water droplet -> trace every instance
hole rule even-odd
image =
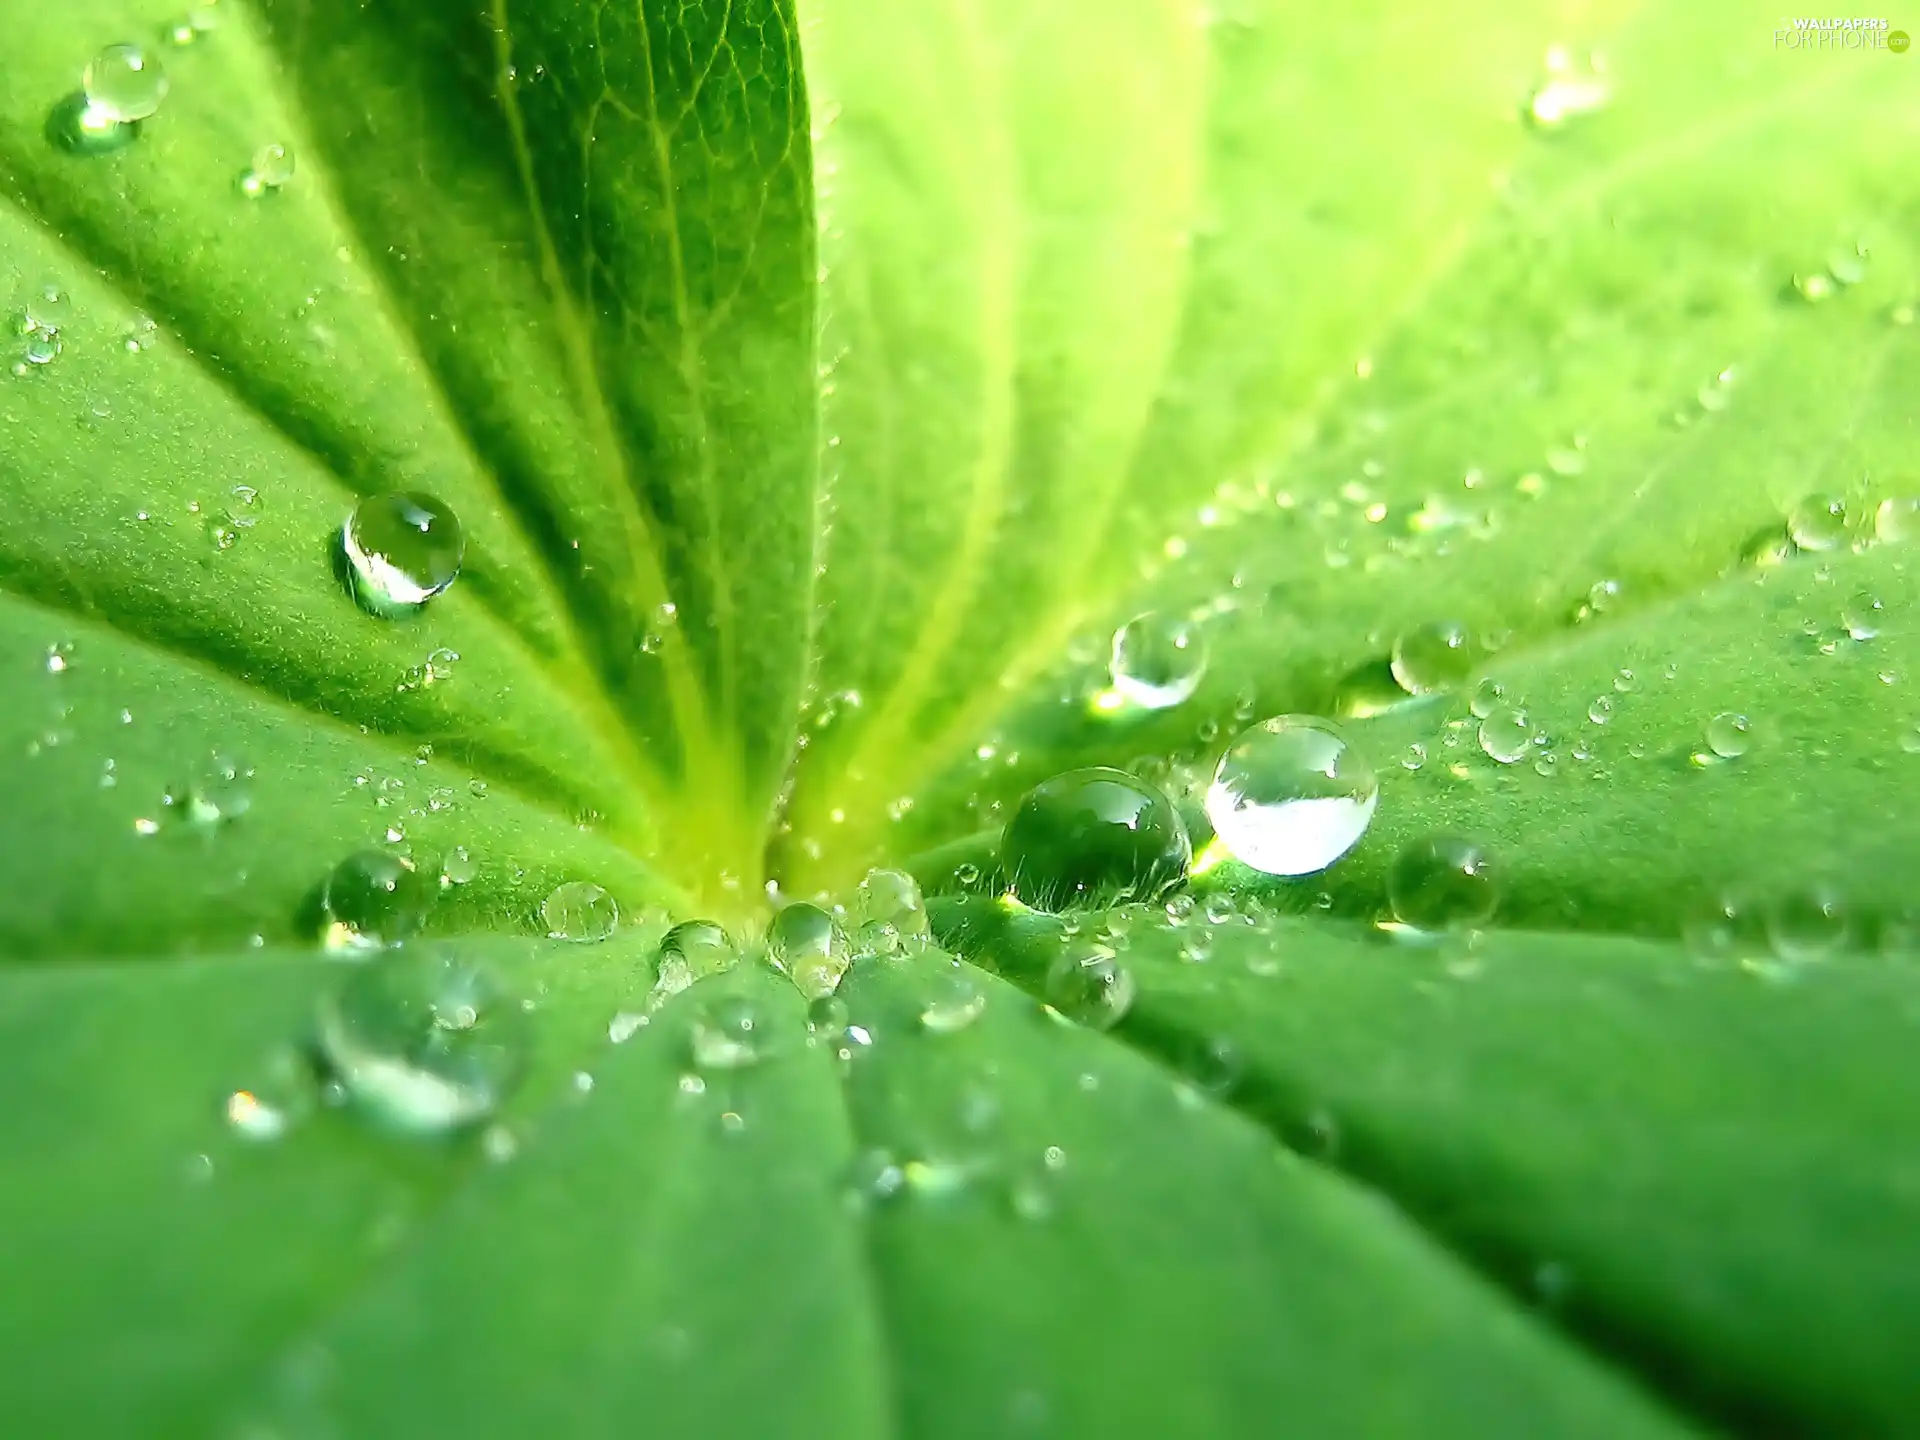
[[[252,798],[253,767],[216,751],[197,767],[186,792],[186,815],[194,823],[208,826],[233,820],[249,811]]]
[[[356,597],[375,614],[390,615],[410,612],[446,589],[458,576],[464,553],[464,533],[453,512],[432,496],[418,492],[382,494],[362,500],[342,529],[342,548],[352,572]]]
[[[46,649],[45,668],[49,674],[63,674],[71,669],[74,661],[75,647],[71,641],[61,641],[51,645]]]
[[[1773,953],[1781,960],[1792,962],[1808,961],[1824,958],[1843,946],[1847,939],[1850,925],[1844,901],[1838,892],[1823,884],[1789,891],[1775,899],[1766,909],[1766,931]]]
[[[1735,759],[1746,754],[1752,746],[1751,723],[1745,715],[1729,711],[1717,714],[1707,724],[1705,734],[1707,744],[1713,755],[1723,760]]]
[[[1630,668],[1623,667],[1616,674],[1613,681],[1613,689],[1618,693],[1631,693],[1637,688],[1638,682],[1635,672]]]
[[[1905,754],[1920,754],[1920,722],[1907,726],[1900,736],[1900,747]]]
[[[875,869],[870,871],[857,888],[854,913],[861,925],[885,925],[899,936],[913,938],[926,937],[930,932],[929,922],[920,890],[912,876],[897,870]]]
[[[123,123],[144,120],[157,112],[169,89],[169,81],[159,61],[136,45],[123,43],[106,46],[86,65],[82,78],[83,89],[90,104],[112,120]]]
[[[1348,851],[1364,835],[1378,801],[1378,783],[1374,771],[1330,722],[1311,715],[1282,715],[1243,732],[1221,759],[1203,804],[1220,842],[1238,861],[1269,874],[1302,875],[1324,870]]]
[[[1110,670],[1113,689],[1125,702],[1154,711],[1178,705],[1194,693],[1206,672],[1207,658],[1204,636],[1194,624],[1177,616],[1151,612],[1134,617],[1114,633],[1111,649]]]
[[[435,894],[406,858],[386,851],[366,850],[347,857],[328,875],[322,902],[327,920],[322,942],[328,950],[366,949],[398,944],[419,929],[431,907]]]
[[[1422,742],[1414,741],[1409,743],[1401,755],[1400,762],[1402,768],[1410,772],[1416,772],[1423,768],[1428,758],[1427,746]]]
[[[1475,688],[1470,698],[1469,709],[1475,718],[1483,720],[1503,705],[1506,693],[1503,685],[1489,677],[1481,681]]]
[[[688,1032],[693,1064],[702,1071],[739,1069],[753,1065],[765,1057],[768,1037],[766,1020],[757,1004],[743,996],[725,996],[705,1004],[694,1019]]]
[[[1533,750],[1536,732],[1530,717],[1523,708],[1501,705],[1483,718],[1478,730],[1478,742],[1484,753],[1501,764],[1511,764],[1529,756]]]
[[[1882,543],[1905,543],[1920,540],[1920,496],[1889,497],[1881,501],[1875,512],[1875,538]]]
[[[1842,622],[1852,640],[1863,642],[1879,636],[1885,619],[1885,609],[1879,598],[1868,591],[1860,591],[1852,597],[1842,611]]]
[[[351,1099],[398,1129],[437,1133],[490,1117],[518,1080],[526,1054],[525,1016],[479,965],[445,951],[392,951],[352,971],[340,986],[323,996],[317,1015],[317,1037],[327,1066]]]
[[[51,142],[70,153],[83,156],[98,156],[113,153],[131,144],[138,136],[140,127],[137,122],[123,123],[104,107],[95,103],[81,90],[64,98],[54,106],[48,117],[46,132]]]
[[[1802,298],[1811,303],[1819,303],[1830,297],[1834,290],[1833,280],[1823,271],[1797,272],[1793,278],[1793,286]]]
[[[1735,959],[1762,953],[1767,949],[1757,908],[1732,893],[1724,893],[1692,908],[1682,921],[1682,937],[1690,952],[1704,960]]]
[[[1603,726],[1609,723],[1613,716],[1614,702],[1609,695],[1599,695],[1590,702],[1587,712],[1588,719],[1594,725]]]
[[[936,1034],[950,1034],[967,1028],[983,1014],[987,1004],[986,993],[962,962],[955,961],[934,976],[919,1018],[923,1028]]]
[[[443,887],[468,884],[474,878],[477,868],[476,863],[465,846],[457,846],[449,850],[443,858],[441,869],[441,882]]]
[[[835,991],[848,965],[845,941],[829,912],[806,901],[785,906],[776,916],[768,931],[768,959],[786,972],[803,995],[813,999]]]
[[[1831,550],[1844,544],[1848,534],[1848,515],[1845,501],[1835,496],[1815,494],[1805,497],[1794,506],[1787,519],[1788,533],[1794,544],[1803,551],[1821,552]]]
[[[1395,680],[1410,694],[1419,695],[1455,688],[1464,682],[1473,667],[1473,653],[1466,627],[1452,620],[1427,623],[1403,633],[1395,640],[1389,665]]]
[[[246,1076],[246,1085],[229,1093],[222,1106],[227,1124],[243,1139],[259,1142],[276,1140],[307,1118],[316,1106],[318,1097],[315,1077],[308,1059],[289,1046],[275,1050],[255,1072]]]
[[[1112,948],[1080,937],[1063,938],[1046,974],[1044,986],[1045,1001],[1062,1015],[1074,1021],[1103,1031],[1120,1022],[1132,1005],[1136,988],[1132,973],[1118,964]]]
[[[660,957],[676,957],[681,960],[693,979],[722,972],[733,965],[736,955],[724,929],[715,922],[704,920],[689,920],[673,926],[662,939],[659,951]]]
[[[846,1185],[849,1204],[856,1209],[864,1209],[876,1202],[889,1201],[900,1195],[906,1187],[906,1175],[892,1152],[881,1147],[862,1151],[849,1166]]]
[[[1156,898],[1184,878],[1192,856],[1187,833],[1171,801],[1155,787],[1121,770],[1096,767],[1066,772],[1041,783],[1026,795],[1002,836],[1001,852],[1013,891],[1025,904],[1047,912]]]
[[[619,907],[613,896],[598,884],[586,881],[572,881],[556,886],[542,902],[541,918],[549,938],[579,943],[595,943],[606,940],[615,932],[619,923]]]
[[[1461,837],[1438,835],[1416,840],[1404,846],[1395,857],[1388,879],[1389,902],[1396,920],[1421,931],[1477,928],[1493,916],[1499,901],[1499,871],[1485,848]]]
[[[290,183],[295,171],[294,155],[289,147],[278,143],[270,143],[260,148],[254,155],[250,166],[241,176],[238,183],[242,194],[250,198],[260,198]]]

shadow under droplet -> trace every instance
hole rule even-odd
[[[68,153],[85,156],[94,156],[114,153],[132,144],[140,134],[140,121],[123,122],[112,119],[94,106],[83,91],[75,91],[58,102],[49,113],[44,132],[50,144]]]

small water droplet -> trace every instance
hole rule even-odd
[[[258,198],[271,193],[288,184],[293,178],[295,171],[294,155],[290,148],[280,143],[270,143],[257,150],[248,169],[242,173],[238,182],[241,193],[249,198]]]
[[[788,974],[802,994],[811,999],[834,992],[847,966],[846,944],[831,914],[810,902],[799,902],[782,907],[769,928],[767,942],[769,959]]]
[[[352,574],[356,598],[373,613],[389,616],[412,612],[449,587],[458,576],[464,554],[464,532],[453,512],[434,497],[420,492],[382,494],[362,500],[342,529],[341,545]]]
[[[519,1078],[526,1054],[524,1013],[503,994],[487,970],[448,951],[394,950],[352,971],[340,985],[323,996],[317,1013],[317,1035],[324,1060],[351,1100],[398,1129],[438,1133],[490,1117]]]
[[[86,66],[82,76],[83,88],[89,104],[114,121],[123,123],[143,120],[155,114],[169,91],[169,80],[160,62],[137,45],[123,43],[105,46]]]
[[[1368,828],[1378,800],[1378,782],[1373,770],[1332,723],[1315,716],[1283,714],[1243,732],[1220,761],[1204,801],[1206,813],[1225,849],[1241,862],[1269,874],[1302,875],[1325,870],[1355,845]]]
[[[1801,551],[1822,552],[1834,549],[1844,544],[1848,536],[1848,513],[1845,501],[1835,496],[1815,494],[1805,497],[1794,506],[1787,519],[1788,535]]]
[[[695,1016],[688,1033],[692,1059],[696,1068],[703,1071],[740,1069],[756,1064],[766,1055],[768,1035],[766,1018],[756,1003],[743,996],[725,996],[709,1002]]]
[[[1425,932],[1477,928],[1490,920],[1498,906],[1500,895],[1498,868],[1485,848],[1457,836],[1440,835],[1422,838],[1403,846],[1395,857],[1388,879],[1388,897],[1394,916],[1400,923]]]
[[[1739,758],[1748,752],[1752,745],[1751,723],[1745,715],[1727,710],[1716,715],[1707,724],[1705,734],[1707,745],[1713,755],[1723,760]]]
[[[1159,789],[1121,770],[1095,767],[1066,772],[1041,783],[1026,795],[1002,836],[1001,855],[1015,895],[1034,909],[1054,911],[1157,898],[1185,877],[1191,854],[1187,833],[1171,801]]]
[[[1469,710],[1476,719],[1485,719],[1504,704],[1506,692],[1504,686],[1489,677],[1481,681],[1475,688],[1470,698]]]
[[[922,1028],[937,1034],[950,1034],[967,1028],[983,1014],[987,1004],[986,992],[963,964],[955,961],[934,976],[919,1017]]]
[[[1526,111],[1527,118],[1536,128],[1549,130],[1557,128],[1576,118],[1605,108],[1611,95],[1601,60],[1593,55],[1581,64],[1565,47],[1555,45],[1548,50],[1544,61],[1545,77],[1529,98]]]
[[[1151,611],[1133,618],[1115,632],[1111,645],[1110,672],[1113,690],[1123,702],[1154,711],[1178,705],[1193,695],[1205,673],[1208,658],[1203,634],[1193,623],[1177,616]]]
[[[1811,303],[1819,303],[1829,298],[1834,292],[1834,283],[1831,277],[1823,271],[1797,272],[1793,278],[1794,288],[1803,299]]]
[[[1842,622],[1850,637],[1858,643],[1875,638],[1880,634],[1885,618],[1885,609],[1880,599],[1870,592],[1860,591],[1852,597],[1842,611]]]
[[[1843,898],[1837,891],[1823,884],[1789,890],[1775,899],[1766,910],[1766,932],[1774,955],[1785,962],[1801,962],[1822,959],[1845,945],[1851,924]]]
[[[290,1046],[276,1050],[246,1078],[246,1085],[231,1092],[223,1103],[223,1114],[230,1128],[243,1139],[258,1142],[277,1140],[313,1113],[318,1099],[315,1077],[308,1059]]]
[[[549,938],[577,943],[595,943],[606,940],[615,932],[619,923],[619,907],[614,897],[598,884],[587,881],[570,881],[557,886],[546,896],[541,908],[541,918]]]
[[[1409,743],[1400,756],[1401,767],[1410,772],[1419,771],[1426,763],[1428,756],[1427,747],[1423,742],[1415,741]]]
[[[122,122],[107,108],[93,102],[82,89],[66,96],[52,108],[47,121],[46,134],[53,143],[69,153],[82,156],[101,156],[121,150],[137,139],[140,129],[139,122]]]
[[[71,669],[74,661],[75,647],[72,641],[61,641],[51,645],[46,649],[45,668],[48,673],[57,675],[66,673]]]
[[[1131,972],[1118,964],[1111,947],[1079,937],[1068,936],[1059,941],[1059,948],[1046,973],[1044,988],[1046,1002],[1058,1013],[1081,1024],[1105,1031],[1118,1023],[1130,1009],[1137,989]]]
[[[399,943],[417,931],[431,908],[434,892],[416,872],[410,860],[387,851],[365,850],[345,858],[330,874],[324,887],[323,906],[328,923],[322,936],[324,947],[335,951],[378,948]]]
[[[1595,696],[1588,706],[1587,715],[1590,722],[1597,726],[1603,726],[1609,723],[1613,717],[1614,703],[1611,697],[1607,695]]]
[[[931,931],[922,895],[912,876],[898,870],[876,869],[870,871],[857,888],[854,913],[861,925],[885,925],[897,936],[915,939],[926,937]]]
[[[246,813],[251,807],[254,770],[243,762],[216,751],[197,766],[186,790],[185,811],[188,819],[197,824],[212,825],[233,820]]]
[[[1390,668],[1395,679],[1409,694],[1420,695],[1451,689],[1463,684],[1473,667],[1474,655],[1467,629],[1456,621],[1436,621],[1403,632],[1395,641],[1390,659]]]
[[[1883,499],[1875,510],[1875,539],[1882,543],[1909,543],[1920,539],[1920,496],[1902,496]]]
[[[1499,706],[1483,718],[1478,729],[1478,742],[1483,752],[1500,764],[1512,764],[1532,754],[1537,733],[1529,715],[1524,709],[1512,706]]]
[[[1613,689],[1618,693],[1631,693],[1638,687],[1638,680],[1634,671],[1630,668],[1622,667],[1616,674],[1613,681]]]
[[[443,886],[463,885],[471,882],[477,871],[476,861],[465,846],[456,846],[447,852],[442,861],[441,872],[441,882]]]

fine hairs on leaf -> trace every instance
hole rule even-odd
[[[1920,1430],[1920,1068],[1920,526],[1914,60],[1898,19],[1784,20],[1744,8],[1148,0],[327,3],[323,0],[12,0],[0,112],[0,1154],[0,1396],[10,1433],[39,1436],[1363,1436],[1900,1435]]]

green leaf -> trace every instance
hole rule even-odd
[[[1909,1032],[1915,1020],[1915,527],[1913,62],[1862,29],[1789,45],[1741,9],[1365,4],[1330,13],[1271,0],[903,6],[856,0],[659,4],[76,0],[10,16],[0,141],[0,626],[0,1094],[5,1096],[0,1389],[31,1434],[1078,1434],[1905,1433],[1919,1424]],[[486,967],[527,1014],[427,1007],[430,1048],[529,1032],[529,1065],[502,1109],[439,1136],[381,1127],[327,1029],[340,989],[424,953]],[[1088,764],[1125,765],[1170,792],[1199,858],[1169,905],[1045,918],[1006,898],[999,833],[1032,784]],[[1323,876],[1261,877],[1211,843],[1203,801],[1216,759],[1243,725],[1288,711],[1335,716],[1383,782],[1372,829]],[[418,488],[452,506],[467,536],[458,582],[409,618],[356,607],[339,537],[359,498]],[[320,951],[329,873],[368,848],[408,857],[433,903],[425,936],[385,955]],[[1427,936],[1394,921],[1395,857],[1437,833],[1482,846],[1499,880],[1490,929]],[[1145,611],[1193,624],[1207,664],[1190,699],[1143,710],[1108,673],[1114,629]],[[121,40],[146,46],[171,88],[138,130],[76,131],[88,58]],[[1474,637],[1459,684],[1410,700],[1388,664],[1398,636],[1442,620]],[[948,955],[876,923],[855,883],[880,862],[920,874]],[[603,944],[555,944],[546,897],[571,880],[604,887],[621,919]],[[1504,766],[1479,743],[1478,682],[1525,707],[1543,742]],[[800,896],[838,907],[840,994],[772,908]],[[1111,1033],[1051,1009],[1115,965]],[[727,975],[710,947],[661,948],[662,914],[725,924]],[[1706,729],[1723,710],[1749,719],[1746,753],[1716,756]],[[269,144],[294,157],[283,185],[247,176]]]

